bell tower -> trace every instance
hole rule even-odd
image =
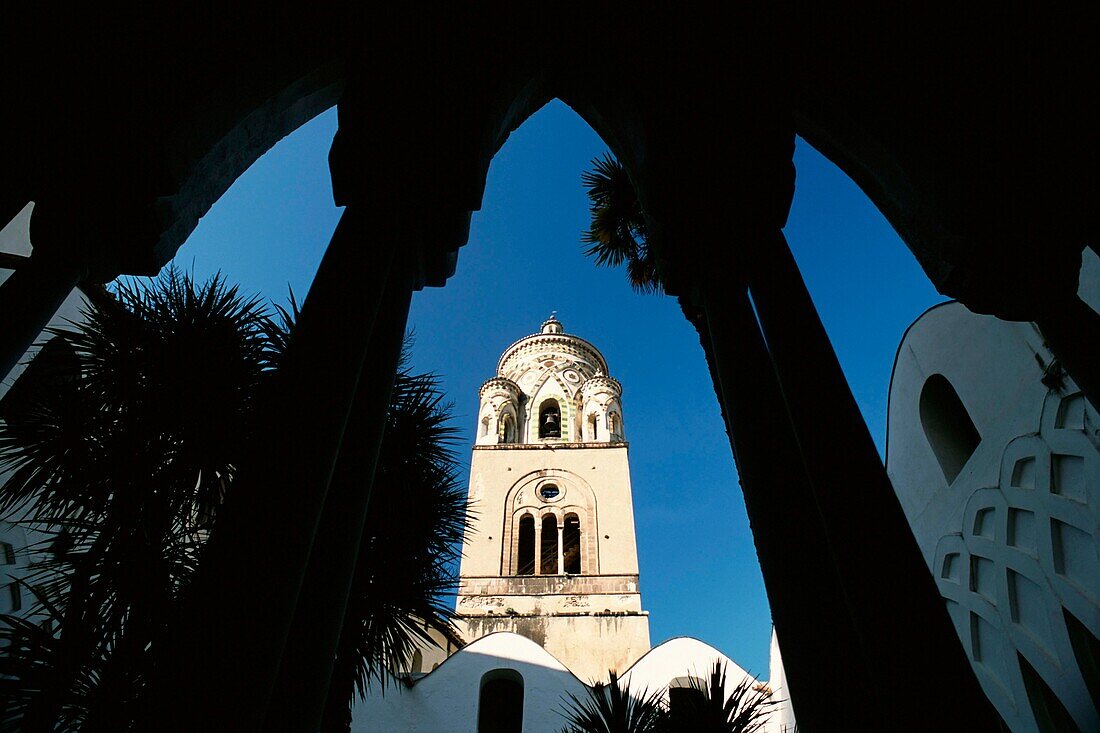
[[[619,382],[610,376],[603,356],[590,342],[567,333],[553,314],[536,333],[511,344],[499,359],[496,374],[481,386],[477,440],[472,454],[469,496],[474,523],[464,539],[457,605],[459,626],[468,642],[495,631],[513,631],[536,641],[587,682],[606,678],[609,668],[622,672],[649,648],[648,613],[642,610],[628,462]]]

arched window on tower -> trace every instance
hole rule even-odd
[[[563,536],[563,553],[564,573],[569,574],[578,574],[582,573],[580,534],[580,522],[577,514],[570,514],[565,517]]]
[[[559,573],[558,560],[558,529],[557,518],[552,514],[548,514],[542,519],[540,575],[555,575]]]
[[[981,437],[969,414],[956,391],[949,381],[942,374],[934,374],[926,380],[919,397],[919,414],[923,430],[948,484],[954,481],[981,441]]]
[[[494,669],[482,676],[479,695],[477,733],[521,733],[522,729],[524,689],[523,678],[518,671],[510,669]]]
[[[588,427],[588,433],[587,440],[590,442],[594,442],[598,440],[598,416],[594,413],[589,415],[587,423]]]
[[[608,416],[608,428],[610,436],[612,440],[622,440],[621,422],[618,414],[612,411]]]
[[[482,418],[480,428],[479,437],[484,437],[488,435],[490,419],[488,415]]]
[[[500,426],[500,442],[505,443],[512,443],[516,442],[516,428],[515,421],[510,413],[505,413],[501,419]]]
[[[541,405],[539,411],[538,434],[540,438],[556,438],[561,437],[561,413],[559,405],[556,399],[551,398],[544,401]]]
[[[518,536],[518,550],[516,571],[517,575],[533,575],[535,570],[535,542],[534,519],[530,514],[526,514],[519,519]]]

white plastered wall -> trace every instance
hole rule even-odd
[[[416,733],[475,733],[477,729],[478,704],[482,680],[486,674],[502,669],[513,670],[523,678],[523,733],[558,733],[566,722],[560,713],[566,695],[570,693],[582,699],[586,694],[584,685],[559,661],[533,641],[514,633],[501,632],[482,637],[452,655],[435,670],[409,687],[397,684],[383,695],[375,692],[354,708],[352,731],[358,733],[385,731]]]
[[[721,663],[726,671],[725,685],[723,691],[726,696],[740,683],[746,679],[754,679],[747,672],[725,655],[708,644],[690,637],[676,637],[656,646],[639,659],[622,677],[622,681],[636,697],[661,691],[663,700],[668,701],[668,688],[674,680],[691,677],[703,684],[707,683],[715,661]]]
[[[376,690],[354,708],[352,731],[356,733],[371,731],[408,731],[412,733],[476,733],[481,681],[486,675],[501,669],[513,670],[523,678],[523,733],[558,733],[566,723],[562,713],[570,694],[583,701],[588,697],[585,685],[563,664],[533,641],[514,633],[498,632],[481,638],[455,653],[430,674],[418,680],[410,687],[399,685],[381,694]],[[705,680],[715,660],[724,663],[727,675],[724,691],[728,695],[737,684],[751,677],[738,665],[713,647],[693,638],[679,637],[667,641],[643,654],[622,676],[622,683],[635,696],[660,691],[667,703],[667,687],[675,680],[690,676]],[[774,714],[765,730],[769,733],[784,733],[773,724],[780,719]]]
[[[1038,731],[1018,657],[1023,657],[1063,705],[1081,730],[1100,730],[1100,718],[1080,672],[1065,612],[1100,638],[1100,449],[1100,417],[1068,378],[1043,384],[1044,370],[1055,359],[1032,324],[1006,322],[972,313],[956,302],[928,310],[907,332],[899,349],[891,383],[886,468],[981,685],[1013,732]],[[932,448],[920,417],[920,393],[929,377],[938,374],[949,380],[980,436],[980,443],[950,483]],[[1100,268],[1095,255],[1086,249],[1080,294],[1095,309],[1100,303]]]

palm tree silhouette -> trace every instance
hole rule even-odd
[[[762,730],[768,718],[779,702],[773,698],[770,690],[753,678],[745,677],[726,695],[726,670],[721,661],[715,661],[705,682],[692,678],[692,691],[697,694],[687,696],[683,710],[672,709],[672,722],[676,730],[690,730],[699,733],[757,733]]]
[[[663,690],[632,695],[615,673],[611,671],[609,684],[597,684],[587,690],[587,695],[583,700],[569,693],[563,713],[568,723],[561,733],[701,733],[759,733],[779,701],[773,699],[771,691],[753,678],[745,678],[726,694],[726,669],[720,660],[715,662],[705,682],[692,677],[689,692],[670,705],[664,701]]]
[[[201,566],[203,548],[250,444],[263,399],[293,332],[297,304],[271,310],[216,276],[200,284],[171,266],[157,280],[125,282],[90,299],[81,322],[50,332],[50,340],[0,404],[0,470],[12,472],[0,491],[0,515],[17,519],[42,536],[25,582],[37,601],[27,614],[4,616],[0,628],[0,730],[132,730],[141,707],[144,684],[173,610]],[[440,600],[454,583],[454,560],[466,515],[450,441],[449,413],[434,376],[413,374],[403,363],[394,388],[363,545],[329,706],[349,708],[355,690],[400,668],[426,627],[447,630],[449,613]]]
[[[352,706],[356,693],[363,698],[373,682],[384,688],[394,671],[406,670],[417,645],[434,644],[430,630],[460,646],[461,642],[451,622],[455,613],[442,599],[457,583],[456,566],[461,540],[467,522],[466,497],[457,472],[458,460],[453,449],[458,431],[450,425],[450,404],[445,404],[437,378],[431,374],[412,374],[407,365],[408,339],[395,383],[372,491],[371,500],[321,729],[327,733],[350,730]]]
[[[560,733],[671,733],[669,714],[660,689],[652,693],[644,692],[638,696],[632,695],[614,671],[610,671],[608,684],[598,683],[586,690],[586,695],[583,699],[569,693],[562,712],[568,723]]]

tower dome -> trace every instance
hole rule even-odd
[[[529,444],[544,442],[621,442],[623,438],[620,398],[621,388],[617,381],[607,376],[608,366],[601,352],[587,340],[565,332],[563,325],[553,313],[540,327],[539,331],[516,341],[503,352],[497,365],[496,375],[482,386],[477,444],[481,445],[510,443]],[[591,382],[590,388],[586,390],[581,387]]]

